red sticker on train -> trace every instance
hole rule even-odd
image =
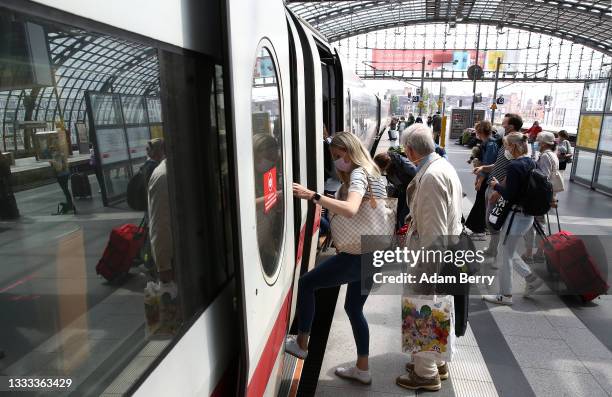
[[[264,213],[267,214],[276,203],[277,201],[276,171],[276,167],[274,167],[265,173],[264,174],[263,178],[264,190]]]

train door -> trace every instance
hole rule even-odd
[[[308,185],[307,164],[307,157],[304,149],[307,145],[305,121],[305,101],[304,62],[303,52],[298,32],[294,22],[287,10],[287,20],[289,32],[291,76],[290,74],[291,87],[292,146],[293,168],[293,180],[303,185]],[[300,275],[300,269],[302,262],[308,264],[310,256],[310,251],[304,252],[304,246],[306,235],[310,236],[313,231],[307,229],[308,202],[304,200],[294,199],[294,234],[297,240],[295,244],[296,248],[296,270],[294,277],[294,287]],[[297,288],[293,288],[293,292],[291,312],[291,319],[294,319],[295,304],[297,297]]]
[[[327,47],[319,45],[319,54],[321,61],[322,95],[323,107],[323,122],[329,131],[330,135],[343,130],[343,120],[342,83],[342,72],[338,55],[331,53]]]
[[[323,131],[322,96],[320,60],[316,43],[311,32],[302,25],[298,18],[291,17],[297,32],[302,51],[304,84],[305,144],[302,152],[306,157],[306,186],[310,189],[321,193],[324,189],[323,166],[324,161],[323,154]],[[306,235],[304,240],[303,255],[301,266],[301,274],[314,267],[315,262],[320,220],[321,209],[319,205],[309,205],[307,209],[306,224]]]
[[[277,387],[283,344],[288,324],[295,259],[292,186],[290,83],[290,63],[288,34],[284,3],[258,0],[227,0],[225,25],[228,29],[229,81],[231,91],[232,119],[236,136],[234,140],[234,156],[237,164],[238,208],[241,256],[239,297],[243,320],[241,375],[241,391],[250,397],[273,394]]]

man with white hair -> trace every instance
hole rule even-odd
[[[407,222],[409,226],[408,232],[412,239],[417,238],[417,246],[427,248],[444,236],[460,236],[462,229],[461,219],[462,213],[462,185],[454,167],[435,152],[435,144],[431,130],[423,124],[416,123],[407,129],[401,137],[401,142],[409,160],[417,166],[417,173],[407,189],[407,202],[410,209],[410,215]],[[433,359],[430,352],[413,353],[413,362],[406,365],[407,373],[397,378],[396,382],[399,386],[414,390],[439,390],[441,386],[441,379],[448,379],[448,371],[446,362]]]

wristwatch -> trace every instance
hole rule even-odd
[[[314,204],[318,204],[316,203],[321,199],[321,195],[320,194],[315,192],[311,199],[311,200]]]

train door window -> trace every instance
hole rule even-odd
[[[275,281],[279,269],[284,233],[284,189],[282,135],[282,116],[280,96],[280,87],[276,66],[270,44],[265,41],[259,48],[253,71],[252,94],[252,127],[253,161],[255,188],[256,224],[259,251],[263,274],[267,282],[271,284]]]

